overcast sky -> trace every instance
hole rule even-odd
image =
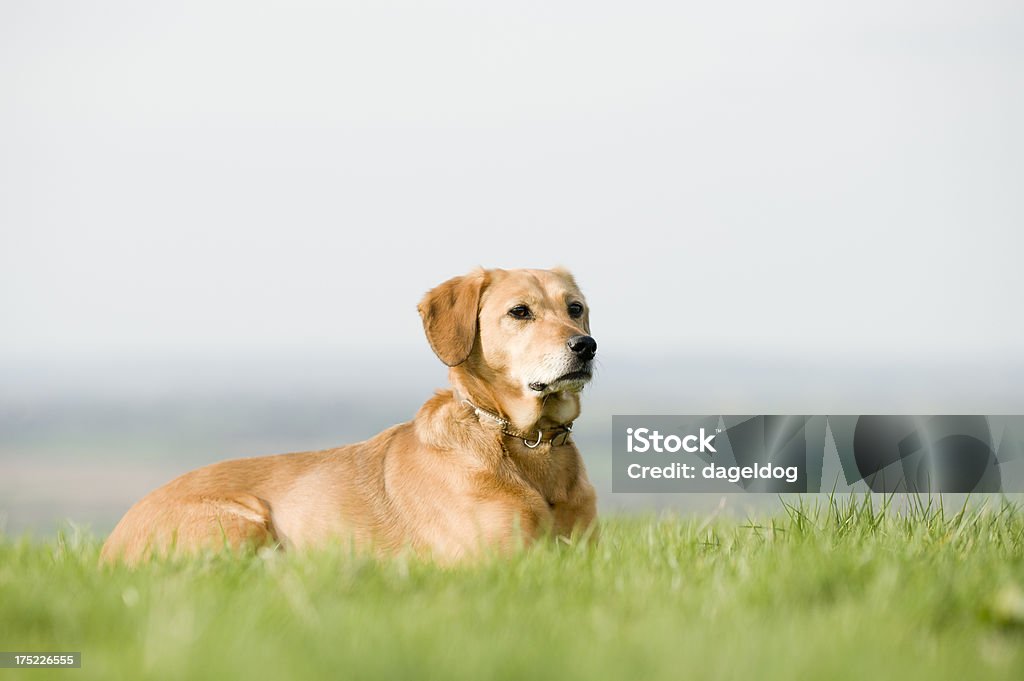
[[[977,0],[902,2],[324,2],[59,2],[6,0],[0,8],[0,351],[6,358],[233,349],[426,347],[414,306],[426,288],[475,266],[567,266],[575,271],[594,309],[594,331],[603,347],[625,352],[718,351],[859,359],[911,357],[1019,360],[1024,342],[1024,125],[1024,2]]]

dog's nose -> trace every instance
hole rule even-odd
[[[567,345],[571,351],[581,359],[586,361],[591,359],[595,356],[597,349],[597,344],[595,339],[588,335],[574,335],[568,339]]]

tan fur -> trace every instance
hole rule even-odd
[[[408,549],[442,562],[454,562],[490,550],[508,550],[548,533],[569,537],[590,527],[595,518],[595,494],[574,443],[555,440],[529,450],[521,439],[503,433],[497,423],[474,414],[461,398],[510,420],[514,430],[524,433],[552,428],[574,420],[579,414],[579,392],[586,380],[554,381],[570,369],[573,356],[565,345],[570,336],[589,333],[589,311],[570,273],[559,270],[478,270],[445,282],[428,293],[419,306],[427,338],[438,357],[449,366],[452,389],[439,391],[420,408],[413,420],[391,428],[366,441],[329,450],[225,461],[190,472],[147,495],[126,513],[104,545],[100,559],[134,564],[150,557],[247,546],[309,547],[337,540],[384,556]],[[534,318],[525,322],[509,316],[510,307],[528,304]],[[574,301],[585,305],[582,317],[571,319],[566,306]],[[552,383],[543,393],[529,387],[531,380]]]

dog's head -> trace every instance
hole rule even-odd
[[[450,367],[463,367],[475,377],[525,396],[540,396],[557,392],[579,392],[591,380],[593,359],[597,349],[596,341],[590,335],[589,308],[571,274],[562,268],[549,270],[479,270],[447,281],[427,293],[418,307],[430,345],[439,358]]]

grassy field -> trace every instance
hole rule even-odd
[[[793,678],[1024,678],[1024,512],[999,501],[966,510],[917,503],[896,512],[864,498],[790,507],[780,516],[749,520],[619,517],[605,518],[601,542],[595,547],[546,544],[508,558],[454,570],[406,559],[377,562],[330,550],[311,554],[270,552],[151,565],[136,571],[97,568],[98,540],[70,533],[49,544],[0,538],[0,650],[82,651],[83,667],[76,670],[0,670],[0,678],[192,679],[201,678],[566,679]]]

